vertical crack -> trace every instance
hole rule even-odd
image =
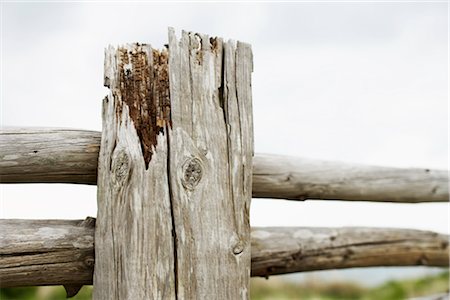
[[[175,224],[174,203],[173,191],[172,186],[172,182],[170,176],[171,172],[170,147],[170,141],[169,126],[166,122],[166,128],[167,154],[168,152],[167,159],[167,172],[168,186],[170,202],[171,221],[172,225],[173,250],[174,267],[174,283],[175,299],[178,299],[178,262],[177,251],[178,247],[177,246],[178,242]]]
[[[193,64],[192,66],[191,52],[190,54],[192,47],[192,40],[190,36],[189,37],[189,53],[188,57],[189,67],[189,81],[190,87],[191,101],[191,112],[190,110],[191,116],[191,122],[190,126],[191,126],[189,133],[194,137],[194,129],[193,118],[192,118],[194,110],[194,94],[192,72]]]
[[[240,82],[238,76],[238,44],[236,44],[236,48],[234,50],[234,77],[235,93],[237,108],[238,121],[239,127],[239,135],[238,137],[240,141],[239,146],[240,144],[240,151],[241,155],[244,155],[245,148],[243,139],[244,133],[242,129],[243,125],[241,119],[243,113],[245,113],[241,111],[241,107],[239,99],[240,99],[240,94],[238,90],[240,86]],[[241,181],[243,185],[244,190],[247,182],[245,177],[246,175],[246,166],[244,165],[242,160],[239,162],[242,164],[241,177]],[[235,214],[235,218],[237,216],[236,212]],[[238,224],[240,223],[236,221],[237,225]],[[243,195],[246,195],[245,191]],[[239,231],[240,233],[240,229],[239,227]]]
[[[232,45],[228,41],[229,47],[223,46],[222,55],[221,78],[221,84],[219,88],[219,95],[222,94],[221,101],[224,117],[226,134],[228,161],[228,183],[229,191],[231,196],[231,200],[232,209],[234,214],[233,219],[233,224],[236,232],[239,232],[236,217],[236,207],[235,202],[236,196],[233,187],[233,179],[234,173],[232,169],[233,161],[232,152],[232,148],[230,136],[231,132],[230,123],[229,109],[228,109],[230,98],[230,90],[228,86],[228,80],[227,76],[231,69],[227,69],[227,50],[234,54],[234,50]]]

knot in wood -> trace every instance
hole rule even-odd
[[[233,254],[237,255],[242,253],[244,249],[244,242],[241,240],[239,240],[233,248]]]
[[[81,221],[78,225],[84,227],[91,228],[95,228],[95,225],[96,219],[91,217],[87,217],[85,220]]]
[[[84,265],[89,268],[90,268],[94,267],[95,261],[93,257],[90,256],[84,259]]]
[[[183,168],[183,174],[182,183],[185,188],[189,190],[193,190],[198,184],[202,177],[203,171],[203,169],[200,160],[196,158],[190,158],[184,163]]]
[[[129,164],[129,158],[126,152],[122,150],[116,155],[117,156],[113,159],[112,166],[112,172],[114,176],[116,183],[122,183],[128,176],[130,167]]]

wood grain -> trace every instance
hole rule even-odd
[[[110,90],[108,97],[103,100],[103,126],[99,158],[98,171],[97,221],[95,235],[95,251],[96,263],[94,273],[94,284],[93,299],[175,299],[174,250],[172,231],[170,193],[167,173],[168,163],[168,146],[167,131],[163,123],[164,119],[159,113],[162,108],[166,95],[159,90],[164,88],[159,81],[164,81],[160,68],[164,68],[164,63],[158,60],[164,53],[155,53],[149,45],[130,44],[118,48],[108,47],[105,54],[105,84]]]
[[[0,183],[68,183],[97,184],[97,165],[101,132],[59,128],[3,128],[0,132]]]
[[[251,276],[265,276],[293,272],[360,267],[391,266],[413,266],[418,265],[444,267],[448,267],[449,261],[448,236],[432,232],[415,230],[380,228],[312,228],[307,227],[285,228],[255,228],[251,230],[252,247],[251,252]],[[39,285],[75,285],[92,284],[94,260],[94,229],[95,219],[90,218],[84,220],[0,220],[0,287],[30,286]],[[150,275],[157,271],[153,270]]]
[[[253,179],[253,198],[276,198],[296,200],[314,199],[368,201],[409,203],[428,202],[449,202],[449,179],[447,171],[415,168],[399,168],[383,167],[315,160],[284,156],[259,154],[254,158]]]
[[[253,142],[251,99],[252,56],[250,46],[240,42],[223,44],[221,38],[211,39],[205,35],[183,32],[179,41],[170,29],[168,49],[157,51],[148,45],[136,44],[107,49],[105,63],[105,85],[110,88],[110,93],[104,101],[102,134],[98,170],[98,215],[95,239],[96,266],[94,273],[94,299],[247,299],[250,274],[250,238],[249,209],[251,197]]]
[[[0,287],[47,285],[79,285],[92,284],[92,279],[94,263],[94,240],[95,218],[88,218],[84,220],[20,220],[16,219],[10,220],[0,219]]]
[[[253,160],[253,197],[297,200],[318,199],[392,202],[407,203],[430,202],[449,202],[448,171],[419,168],[393,168],[324,161],[268,154],[256,154]],[[14,129],[0,130],[0,183],[73,183],[96,184],[97,166],[100,132],[51,128],[30,128]]]
[[[172,126],[169,132],[170,147],[169,168],[173,219],[175,231],[175,246],[177,293],[178,299],[248,299],[250,271],[250,235],[249,212],[251,196],[251,175],[253,150],[251,98],[251,86],[252,56],[250,46],[243,43],[225,43],[219,38],[210,38],[205,35],[183,32],[178,41],[174,33],[171,29],[169,35],[169,65]]]
[[[260,276],[317,270],[380,266],[410,266],[415,265],[438,266],[448,266],[449,262],[448,235],[441,234],[425,231],[402,229],[380,228],[355,228],[351,227],[345,228],[299,228],[279,227],[277,228],[256,228],[252,230],[252,276]]]

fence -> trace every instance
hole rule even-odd
[[[61,183],[98,184],[98,213],[96,219],[74,220],[0,220],[0,287],[36,285],[64,285],[70,297],[86,284],[94,284],[94,299],[145,299],[149,298],[228,299],[248,298],[249,277],[315,270],[375,266],[449,266],[448,236],[420,230],[361,228],[250,228],[249,211],[251,197],[295,200],[320,199],[414,203],[448,201],[448,175],[446,171],[423,169],[399,169],[317,161],[272,155],[254,155],[251,94],[252,52],[248,44],[183,32],[180,40],[170,29],[168,46],[160,52],[144,44],[132,44],[105,50],[105,84],[111,91],[103,101],[103,132],[47,128],[2,129],[0,143],[0,183]]]

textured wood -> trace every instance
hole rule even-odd
[[[205,35],[183,32],[178,42],[172,29],[169,34],[169,62],[172,127],[170,131],[170,182],[175,235],[177,295],[178,299],[247,299],[250,274],[250,236],[249,209],[251,197],[252,156],[253,152],[251,97],[252,52],[249,45],[238,42],[236,46],[231,42],[224,44],[220,38],[211,39]]]
[[[94,299],[247,299],[250,273],[250,239],[249,208],[251,197],[251,176],[253,151],[251,97],[252,56],[250,46],[242,43],[224,45],[220,39],[211,39],[203,35],[183,32],[179,42],[171,29],[169,35],[169,52],[153,50],[150,46],[134,44],[107,49],[105,63],[105,85],[110,88],[110,95],[104,100],[103,129],[99,158],[98,185],[98,218],[95,238],[96,265],[94,275]]]
[[[395,202],[406,203],[429,202],[446,202],[450,199],[448,186],[449,180],[448,171],[413,168],[395,168],[383,167],[305,159],[285,156],[269,155],[258,155],[254,158],[253,179],[253,197],[260,198],[276,198],[297,200],[314,199],[345,200]]]
[[[94,237],[95,219],[89,217],[85,220],[0,220],[0,287],[47,285],[77,285],[92,284],[92,277],[94,262]]]
[[[158,58],[168,54],[154,51],[149,45],[130,44],[117,49],[110,47],[105,52],[105,86],[110,87],[110,92],[103,102],[103,125],[98,170],[98,204],[95,251],[96,263],[94,273],[93,299],[175,299],[175,284],[172,230],[170,196],[167,173],[168,149],[167,130],[162,117],[158,113],[162,108],[165,95],[159,91],[164,88],[158,80],[163,80],[161,68],[167,67]],[[146,120],[148,127],[142,125]]]
[[[252,228],[252,276],[265,276],[293,272],[356,267],[389,266],[413,266],[418,265],[448,267],[448,236],[431,232],[415,230],[375,228],[300,228]],[[44,285],[73,285],[92,284],[92,277],[94,262],[94,219],[90,218],[84,221],[80,220],[0,220],[0,287]]]
[[[93,131],[77,130],[58,128],[3,128],[0,132],[0,183],[50,183],[54,182],[69,183],[96,184],[97,176],[97,164],[100,141],[100,133]]]
[[[448,235],[426,231],[402,229],[376,228],[354,228],[350,227],[344,228],[280,228],[259,228],[252,230],[252,276],[264,276],[304,271],[376,266],[411,266],[415,265],[438,266],[449,266]]]
[[[256,154],[253,163],[253,197],[299,200],[310,199],[324,199],[399,202],[445,202],[449,201],[448,183],[449,179],[447,171],[415,168],[399,168],[377,167],[345,163],[331,162],[267,154]],[[100,133],[53,128],[43,129],[25,128],[27,129],[9,129],[0,131],[0,183],[23,183],[40,182],[97,184],[96,170],[100,137]]]

